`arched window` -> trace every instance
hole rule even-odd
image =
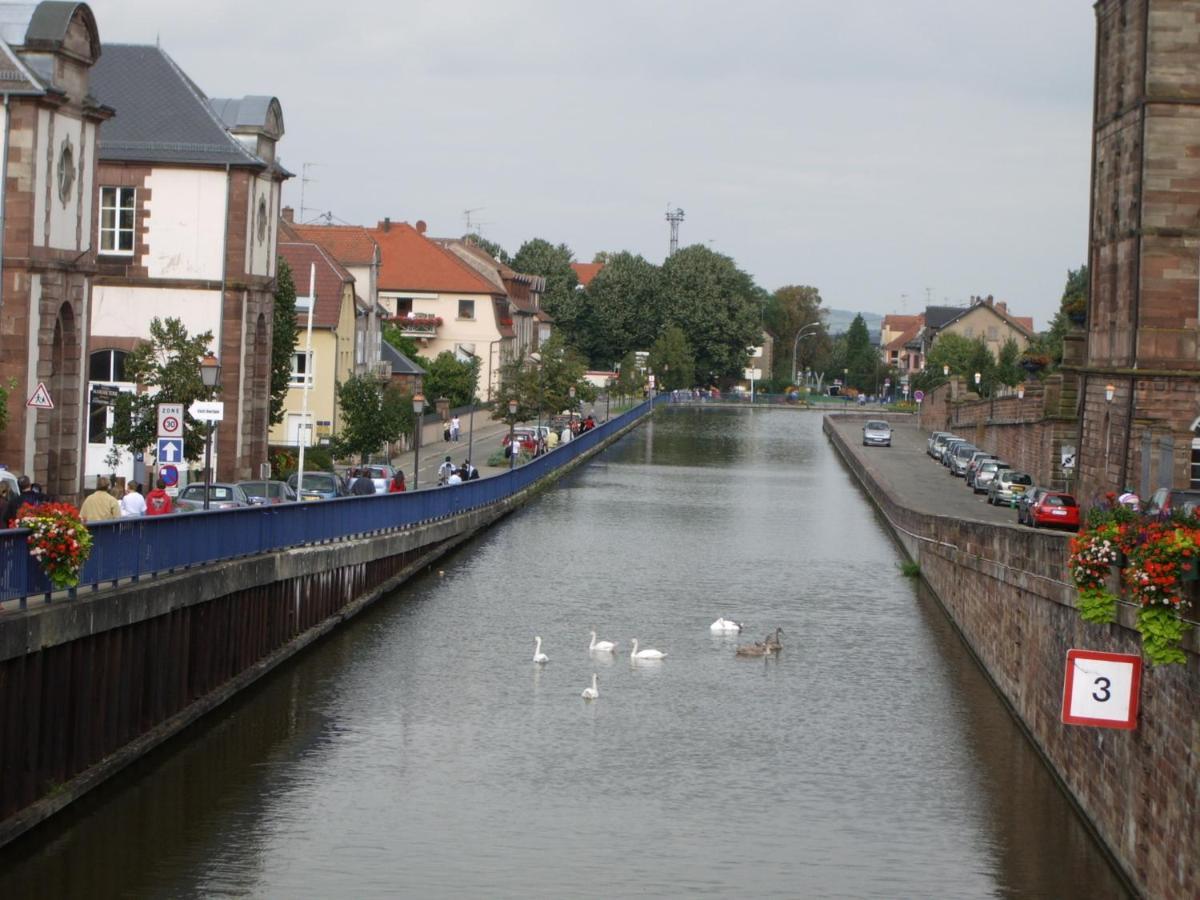
[[[89,371],[89,380],[95,382],[122,382],[126,381],[124,369],[127,352],[119,350],[100,350],[90,354]]]

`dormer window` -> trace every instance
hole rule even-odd
[[[101,187],[100,192],[100,207],[99,250],[101,254],[132,255],[134,251],[135,189],[131,187]]]
[[[57,179],[58,193],[61,201],[65,207],[71,198],[75,177],[75,164],[73,147],[69,136],[64,138],[60,148],[57,170]]]

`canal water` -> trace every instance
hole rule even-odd
[[[586,466],[253,689],[0,856],[0,897],[17,897],[739,897],[1112,897],[1125,895],[1102,853],[931,597],[900,573],[898,550],[823,436],[815,413],[668,409]],[[775,659],[734,658],[738,640],[759,639],[779,625],[785,647]],[[627,652],[631,638],[669,653],[663,663],[632,665]],[[742,638],[714,637],[707,626],[720,615],[748,623]],[[616,657],[589,657],[589,631],[621,644]],[[535,636],[542,636],[549,664],[532,664]],[[580,699],[595,672],[600,699]]]

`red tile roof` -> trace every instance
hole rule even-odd
[[[367,229],[359,226],[327,226],[290,224],[286,227],[301,241],[317,243],[323,247],[342,265],[370,265],[374,261],[377,245]]]
[[[380,291],[420,291],[481,294],[496,294],[501,292],[480,274],[450,251],[427,239],[408,223],[393,222],[368,231],[380,248],[382,256],[378,285]]]
[[[909,341],[913,340],[923,326],[923,320],[910,325],[898,336],[892,340],[886,345],[885,350],[902,350]],[[922,320],[924,317],[916,317]]]
[[[312,267],[315,263],[317,301],[313,311],[313,328],[334,328],[338,323],[344,286],[354,282],[354,278],[321,247],[313,243],[279,242],[278,253],[292,269],[298,298],[308,296],[310,284]],[[307,310],[297,309],[297,325],[303,327],[307,322]]]
[[[571,263],[571,267],[576,273],[582,286],[587,287],[594,278],[605,265],[602,263]]]

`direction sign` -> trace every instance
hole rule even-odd
[[[1136,728],[1142,661],[1141,656],[1075,649],[1070,649],[1068,653],[1063,695],[1062,720],[1064,724],[1103,727],[1128,730]]]
[[[32,408],[52,410],[54,405],[44,382],[39,382],[33,394],[27,401],[27,407]]]
[[[177,463],[182,461],[184,457],[184,445],[183,438],[159,438],[157,455],[159,463]]]
[[[179,475],[178,468],[173,465],[168,464],[162,466],[159,471],[159,476],[166,487],[172,487],[178,484]]]
[[[162,403],[157,405],[158,429],[157,434],[158,438],[179,438],[183,436],[184,430],[184,409],[182,403]]]
[[[223,413],[224,405],[223,401],[196,401],[191,404],[188,411],[194,418],[202,421],[213,422],[220,422],[223,418]]]

